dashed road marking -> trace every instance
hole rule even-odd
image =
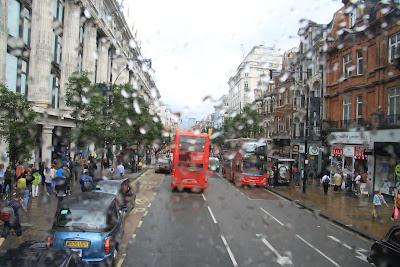
[[[137,228],[140,228],[142,226],[143,222],[144,221],[140,220],[137,226]]]
[[[282,226],[283,226],[285,225],[271,214],[264,209],[260,207],[261,212],[262,211],[277,222]]]
[[[208,209],[211,216],[215,224],[217,224],[216,218],[215,217],[210,207],[208,205]]]
[[[332,263],[335,266],[339,267],[340,265],[337,263],[332,259],[325,254],[320,250],[307,241],[299,235],[297,234],[296,233],[296,237],[300,239],[302,241],[307,245],[313,249],[317,252],[322,256]]]
[[[201,194],[202,196],[204,201],[206,201],[206,199],[203,193]]]
[[[333,236],[329,235],[328,234],[328,238],[329,238],[345,247],[346,248],[352,251],[354,251],[355,254],[358,254],[355,257],[365,262],[368,262],[367,258],[368,257],[364,254],[369,251],[366,250],[361,248],[355,249],[349,245],[343,242],[337,238]]]
[[[136,236],[136,234],[133,234],[132,237],[133,240]]]
[[[150,208],[151,207],[151,203],[149,203],[147,207]]]
[[[233,253],[230,248],[224,236],[222,235],[220,235],[221,238],[225,246],[231,260],[234,267],[237,267],[238,265],[235,258]]]
[[[124,260],[126,256],[126,254],[123,254],[122,256],[118,261],[116,265],[116,267],[121,267]]]
[[[143,215],[144,216],[146,216],[148,213],[148,211],[146,210]]]

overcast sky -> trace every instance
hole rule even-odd
[[[124,0],[124,9],[128,23],[133,26],[141,43],[142,52],[145,58],[152,58],[155,71],[156,83],[164,102],[174,111],[182,112],[184,117],[193,117],[200,119],[205,115],[212,112],[213,103],[209,100],[202,101],[208,96],[217,99],[228,92],[227,80],[233,74],[243,58],[243,51],[246,55],[254,45],[263,44],[267,46],[274,46],[279,49],[286,50],[298,45],[297,32],[300,25],[299,20],[303,18],[310,19],[318,23],[328,23],[332,18],[334,12],[342,6],[341,1],[325,0],[283,0],[279,1],[265,0],[204,0],[200,1],[188,0]]]

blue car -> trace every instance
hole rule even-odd
[[[82,260],[90,264],[100,264],[110,266],[114,264],[118,255],[118,245],[123,236],[124,222],[123,217],[117,203],[115,196],[111,194],[94,192],[87,192],[83,193],[78,193],[67,197],[60,203],[55,216],[55,220],[52,228],[51,235],[48,239],[48,245],[58,249],[66,249],[74,251],[78,253]]]

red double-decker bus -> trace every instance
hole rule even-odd
[[[266,144],[259,142],[255,139],[247,138],[241,138],[235,139],[226,140],[225,143],[224,159],[222,172],[225,178],[239,186],[244,185],[261,186],[263,187],[267,185],[268,181],[268,175],[266,172],[266,160],[264,150],[265,150]],[[261,154],[260,151],[263,151]]]
[[[210,149],[210,140],[208,135],[203,133],[199,134],[189,131],[177,130],[175,134],[173,148],[173,158],[171,180],[171,186],[172,190],[182,190],[185,188],[190,188],[194,191],[202,191],[208,187],[208,181],[207,174]]]

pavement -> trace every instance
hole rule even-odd
[[[343,191],[334,192],[331,186],[326,197],[323,193],[323,187],[316,181],[307,186],[306,193],[303,193],[301,187],[291,186],[268,187],[269,190],[309,210],[350,230],[371,240],[379,240],[383,238],[387,232],[396,222],[392,222],[390,219],[393,209],[393,203],[390,203],[390,199],[386,198],[390,208],[382,206],[382,221],[374,220],[371,215],[373,206],[371,198],[367,196],[356,196],[352,193],[348,193]]]
[[[20,217],[22,229],[22,237],[18,238],[13,231],[11,233],[5,241],[0,246],[0,250],[6,250],[12,248],[18,247],[22,242],[30,240],[45,241],[52,226],[55,212],[57,207],[57,199],[54,194],[48,196],[45,192],[45,187],[40,185],[39,192],[39,196],[35,198],[31,197],[28,206],[28,211],[24,212],[21,208],[20,213]],[[133,181],[138,177],[144,173],[147,169],[145,169],[137,173],[128,173],[124,175]],[[81,190],[78,180],[72,184],[72,193]],[[2,206],[6,203],[2,199],[0,202],[0,206]],[[2,223],[0,220],[0,229],[2,229]]]
[[[209,177],[209,188],[202,194],[188,192],[171,192],[169,175],[153,174],[149,172],[140,178],[140,184],[150,184],[151,197],[146,200],[146,207],[135,227],[134,233],[130,236],[123,256],[117,266],[260,266],[368,266],[366,258],[372,242],[331,222],[304,208],[263,188],[237,188],[216,174]]]

